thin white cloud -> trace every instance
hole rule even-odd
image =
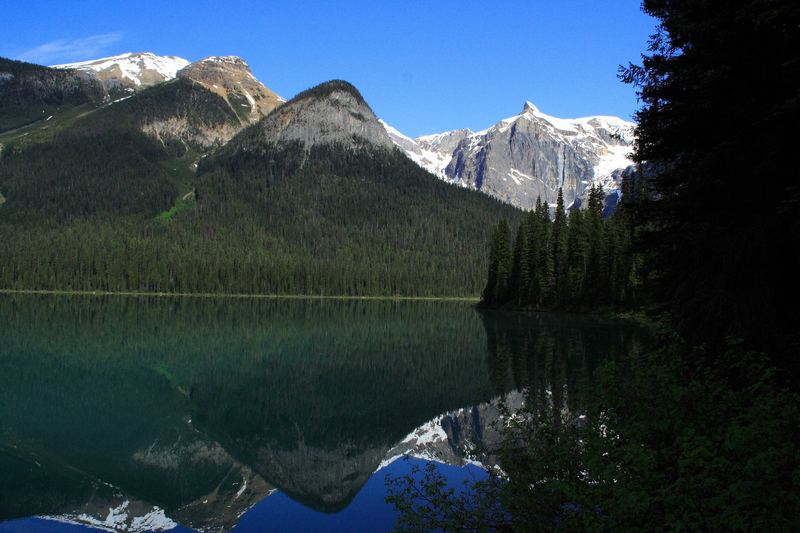
[[[77,39],[61,39],[48,42],[18,54],[16,59],[41,64],[51,64],[93,59],[104,54],[110,46],[122,40],[124,34],[120,31],[111,33],[99,34]]]

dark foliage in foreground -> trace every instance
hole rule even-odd
[[[727,336],[742,338],[757,350],[766,350],[785,367],[796,365],[800,330],[790,309],[795,309],[800,285],[800,198],[796,154],[797,125],[800,121],[800,9],[794,2],[753,0],[647,0],[643,8],[661,24],[641,65],[624,70],[624,80],[638,85],[643,106],[637,117],[639,124],[635,158],[661,170],[652,184],[656,199],[641,206],[641,216],[652,223],[642,246],[654,255],[648,264],[657,302],[662,302],[680,331],[690,342],[723,345]]]

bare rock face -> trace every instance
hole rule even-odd
[[[151,120],[142,124],[140,128],[142,132],[157,140],[165,146],[177,143],[189,147],[193,147],[201,151],[206,152],[222,145],[234,136],[241,128],[233,124],[225,122],[204,123],[181,116],[175,116],[157,120]]]
[[[212,92],[222,97],[231,107],[235,113],[244,124],[254,123],[286,101],[266,87],[253,76],[249,66],[243,59],[233,56],[212,56],[188,65],[177,73],[178,78],[187,78],[199,83]]]
[[[544,114],[531,103],[526,102],[521,113],[502,121],[483,131],[458,130],[410,139],[397,132],[391,138],[414,161],[446,181],[481,191],[524,209],[532,208],[538,198],[551,205],[555,204],[559,188],[563,190],[565,205],[578,205],[592,184],[600,185],[610,195],[620,189],[622,170],[633,163],[629,158],[634,138],[634,124],[615,117],[602,116],[573,119],[561,119]]]
[[[386,149],[394,149],[394,144],[384,128],[358,91],[349,83],[337,80],[324,83],[301,93],[285,104],[281,106],[259,123],[256,138],[249,141],[275,143],[296,141],[304,144],[307,149],[317,145],[336,144],[346,146],[364,146],[364,144]]]
[[[107,91],[112,92],[121,90],[125,92],[133,92],[156,85],[174,79],[178,71],[189,64],[188,60],[175,56],[159,56],[149,52],[141,53],[127,53],[116,56],[81,62],[57,65],[52,68],[75,70],[90,75],[99,81]]]

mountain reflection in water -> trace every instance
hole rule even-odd
[[[535,397],[576,411],[584,400],[581,387],[600,360],[632,350],[638,335],[629,324],[583,317],[493,312],[480,313],[467,303],[351,300],[115,297],[72,297],[0,295],[0,523],[0,532],[33,528],[68,531],[69,525],[21,518],[44,515],[78,523],[134,531],[181,527],[219,531],[276,523],[278,515],[299,524],[303,515],[321,528],[349,530],[360,515],[369,524],[393,523],[392,510],[382,502],[383,473],[374,474],[379,468],[404,468],[392,459],[406,455],[462,466],[469,451],[498,437],[491,424],[498,414],[493,400],[523,386],[532,388]]]

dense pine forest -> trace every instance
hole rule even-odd
[[[566,212],[561,189],[558,194],[553,221],[548,206],[537,200],[536,206],[520,224],[513,240],[508,221],[502,220],[495,229],[490,246],[490,259],[486,286],[483,291],[481,305],[485,307],[505,307],[547,309],[590,309],[631,307],[635,302],[636,292],[640,283],[637,277],[637,258],[631,249],[632,226],[629,209],[633,196],[629,177],[622,187],[623,201],[612,216],[603,219],[603,190],[599,187],[590,187],[587,210],[575,207]]]
[[[522,212],[475,193],[444,184],[418,168],[397,151],[376,156],[348,156],[352,160],[337,173],[322,174],[310,166],[272,175],[260,169],[261,161],[213,162],[198,176],[196,200],[190,197],[169,210],[169,191],[162,196],[163,216],[120,215],[76,217],[68,222],[32,219],[0,224],[0,236],[6,248],[0,268],[0,287],[24,289],[275,294],[279,293],[344,295],[471,296],[480,292],[486,259],[485,242],[494,222],[502,216],[521,218]],[[275,157],[299,158],[304,151],[289,148]],[[313,153],[309,157],[328,162],[331,155]],[[248,164],[256,165],[251,172],[239,169]],[[120,189],[122,196],[129,196],[130,190]],[[238,165],[234,171],[221,165]]]

